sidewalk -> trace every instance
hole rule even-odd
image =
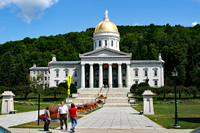
[[[8,128],[8,127],[17,125],[30,122],[32,121],[36,121],[38,118],[38,111],[29,111],[31,112],[18,113],[14,114],[0,115],[0,126],[5,127],[3,128]],[[40,110],[40,114],[43,114],[44,112],[44,110]]]
[[[178,129],[76,129],[76,132],[74,133],[189,133],[193,130],[191,129],[184,130]],[[47,132],[45,132],[41,129],[15,129],[11,128],[13,129],[8,129],[13,133],[45,133]],[[54,133],[64,133],[64,132],[66,133],[66,130],[49,130],[51,131],[47,133],[51,133],[50,132]]]
[[[154,122],[150,120],[150,119],[143,115],[139,115],[139,112],[130,107],[104,107],[100,109],[88,115],[87,115],[82,118],[78,120],[78,124],[76,128],[93,129],[91,128],[104,129],[165,129]]]

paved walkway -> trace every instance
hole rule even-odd
[[[91,128],[103,129],[101,128],[106,129],[110,128],[113,129],[163,129],[162,127],[152,121],[148,118],[143,115],[139,115],[139,112],[130,107],[104,107],[100,109],[86,116],[85,116],[79,120],[78,119],[78,124],[76,128],[86,128],[93,129]]]
[[[189,133],[193,130],[189,129],[184,130],[182,129],[76,129],[76,132],[74,133]],[[15,129],[11,128],[13,129],[8,129],[13,133],[47,133],[49,132],[45,132],[41,129]],[[66,130],[50,130],[50,132],[48,133],[66,133]]]
[[[38,111],[29,111],[31,112],[18,113],[14,114],[0,115],[0,126],[7,128],[11,126],[13,126],[21,124],[26,123],[37,120],[38,116]],[[43,114],[44,112],[44,110],[42,110],[41,109],[40,114]]]

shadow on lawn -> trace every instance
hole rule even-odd
[[[179,121],[181,121],[193,123],[200,123],[200,118],[178,118]]]

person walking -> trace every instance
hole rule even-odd
[[[45,110],[45,111],[44,115],[45,113],[44,118],[44,131],[49,131],[50,120],[51,120],[50,116],[49,107],[47,106]]]
[[[75,132],[75,127],[77,124],[77,119],[78,119],[77,115],[78,117],[77,113],[77,109],[75,108],[75,104],[73,103],[72,102],[71,107],[69,110],[70,120],[71,118],[72,129],[71,127],[72,132]]]
[[[67,116],[68,108],[65,104],[64,106],[64,102],[62,100],[61,105],[58,109],[58,113],[57,117],[58,119],[60,114],[60,127],[61,125],[60,129],[63,130],[63,120],[65,125],[66,131],[67,129]]]

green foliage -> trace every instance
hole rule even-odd
[[[32,87],[31,87],[27,85],[28,86],[17,86],[11,89],[14,94],[25,98],[26,99],[29,94],[35,91],[34,90]]]
[[[136,91],[138,87],[138,84],[133,84],[130,89],[130,92],[134,94],[135,94]]]
[[[145,82],[141,82],[138,86],[139,88],[142,87],[147,87],[147,83]],[[149,85],[148,84],[148,86],[149,86]]]
[[[77,89],[75,85],[75,84],[72,83],[70,87],[71,91],[71,95],[73,93],[77,93]]]
[[[63,82],[59,84],[58,87],[62,87],[66,89],[67,91],[68,85],[68,84],[64,82]]]
[[[67,92],[65,88],[61,87],[50,87],[52,88],[47,88],[44,90],[44,94],[50,96],[54,96],[54,99],[56,99],[56,96],[59,95],[67,95]]]
[[[0,86],[0,94],[1,94],[8,89],[6,88],[8,87],[3,86]]]
[[[200,53],[199,55],[200,47],[200,29],[199,31],[200,24],[193,27],[184,27],[179,25],[171,26],[168,24],[162,26],[151,24],[148,26],[118,26],[120,34],[120,50],[128,53],[132,53],[132,60],[158,60],[158,53],[162,53],[162,57],[165,62],[165,85],[172,85],[172,81],[171,72],[173,67],[177,67],[179,74],[177,78],[177,84],[187,86],[197,86],[198,90],[200,87]],[[0,47],[0,86],[9,86],[24,85],[29,84],[27,79],[30,67],[35,63],[39,66],[47,66],[47,64],[51,59],[51,55],[53,54],[57,55],[57,60],[70,61],[79,60],[79,53],[83,53],[91,51],[93,48],[93,38],[94,28],[90,28],[85,31],[79,32],[71,32],[66,34],[53,36],[42,36],[36,39],[36,38],[30,39],[32,38],[27,37],[22,40],[18,41],[12,41],[4,43]]]

